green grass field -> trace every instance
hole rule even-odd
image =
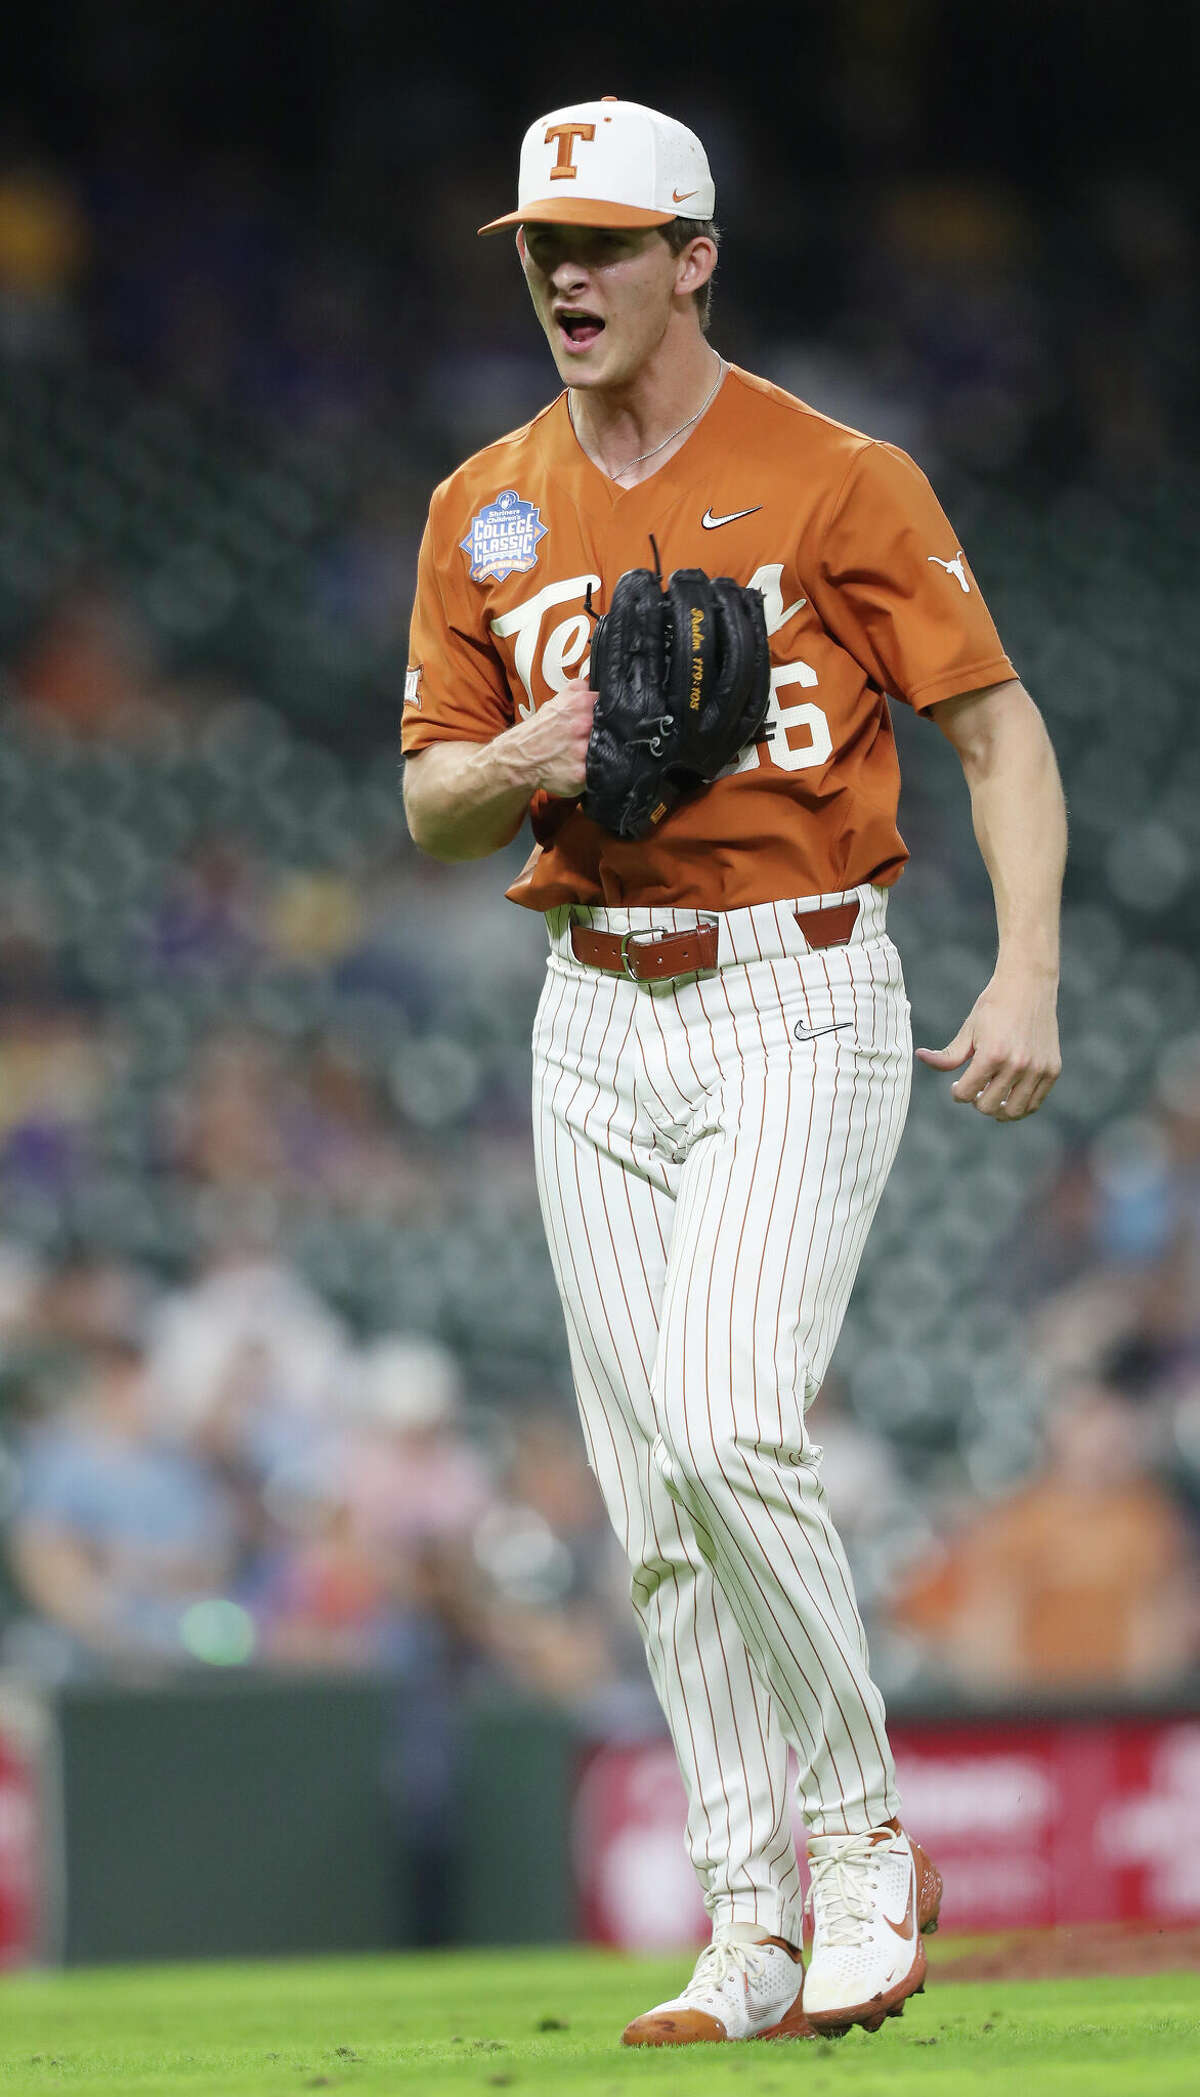
[[[855,2033],[842,2041],[624,2052],[616,2042],[625,2020],[678,1986],[688,1962],[638,1960],[579,1950],[379,1957],[353,1960],[114,1969],[13,1977],[0,1983],[0,2093],[76,2090],[133,2097],[202,2092],[224,2097],[289,2097],[302,2092],[565,2092],[620,2097],[631,2091],[727,2091],[738,2097],[801,2089],[830,2097],[956,2097],[1077,2093],[1083,2097],[1174,2097],[1200,2090],[1200,1976],[970,1985],[937,1981],[876,2037]]]

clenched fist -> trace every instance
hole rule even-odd
[[[519,729],[523,761],[532,764],[536,784],[555,797],[573,798],[583,793],[586,781],[586,760],[596,696],[584,678],[574,679],[526,720]]]

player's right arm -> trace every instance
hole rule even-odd
[[[570,799],[582,793],[594,695],[577,679],[536,709],[527,711],[528,687],[517,708],[504,663],[499,656],[478,583],[471,576],[461,543],[463,515],[472,500],[452,479],[435,491],[419,555],[402,723],[405,811],[411,835],[420,849],[448,863],[485,857],[512,842],[538,790]]]
[[[519,829],[533,795],[539,788],[556,797],[573,798],[583,792],[588,742],[596,696],[583,679],[573,681],[538,710],[487,742],[437,741],[407,756],[404,774],[404,806],[410,832],[418,847],[437,859],[450,862],[482,858],[509,844]]]

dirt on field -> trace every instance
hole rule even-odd
[[[1163,1972],[1200,1971],[1200,1925],[1151,1925],[1091,1924],[1017,1933],[995,1938],[986,1947],[958,1956],[947,1955],[937,1963],[936,1976],[939,1986],[952,1981],[966,1982],[1114,1976],[1139,1976]]]

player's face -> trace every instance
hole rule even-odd
[[[675,307],[680,262],[656,229],[610,230],[569,226],[531,225],[520,229],[517,244],[533,303],[564,381],[577,389],[624,384],[641,369],[663,338]]]

